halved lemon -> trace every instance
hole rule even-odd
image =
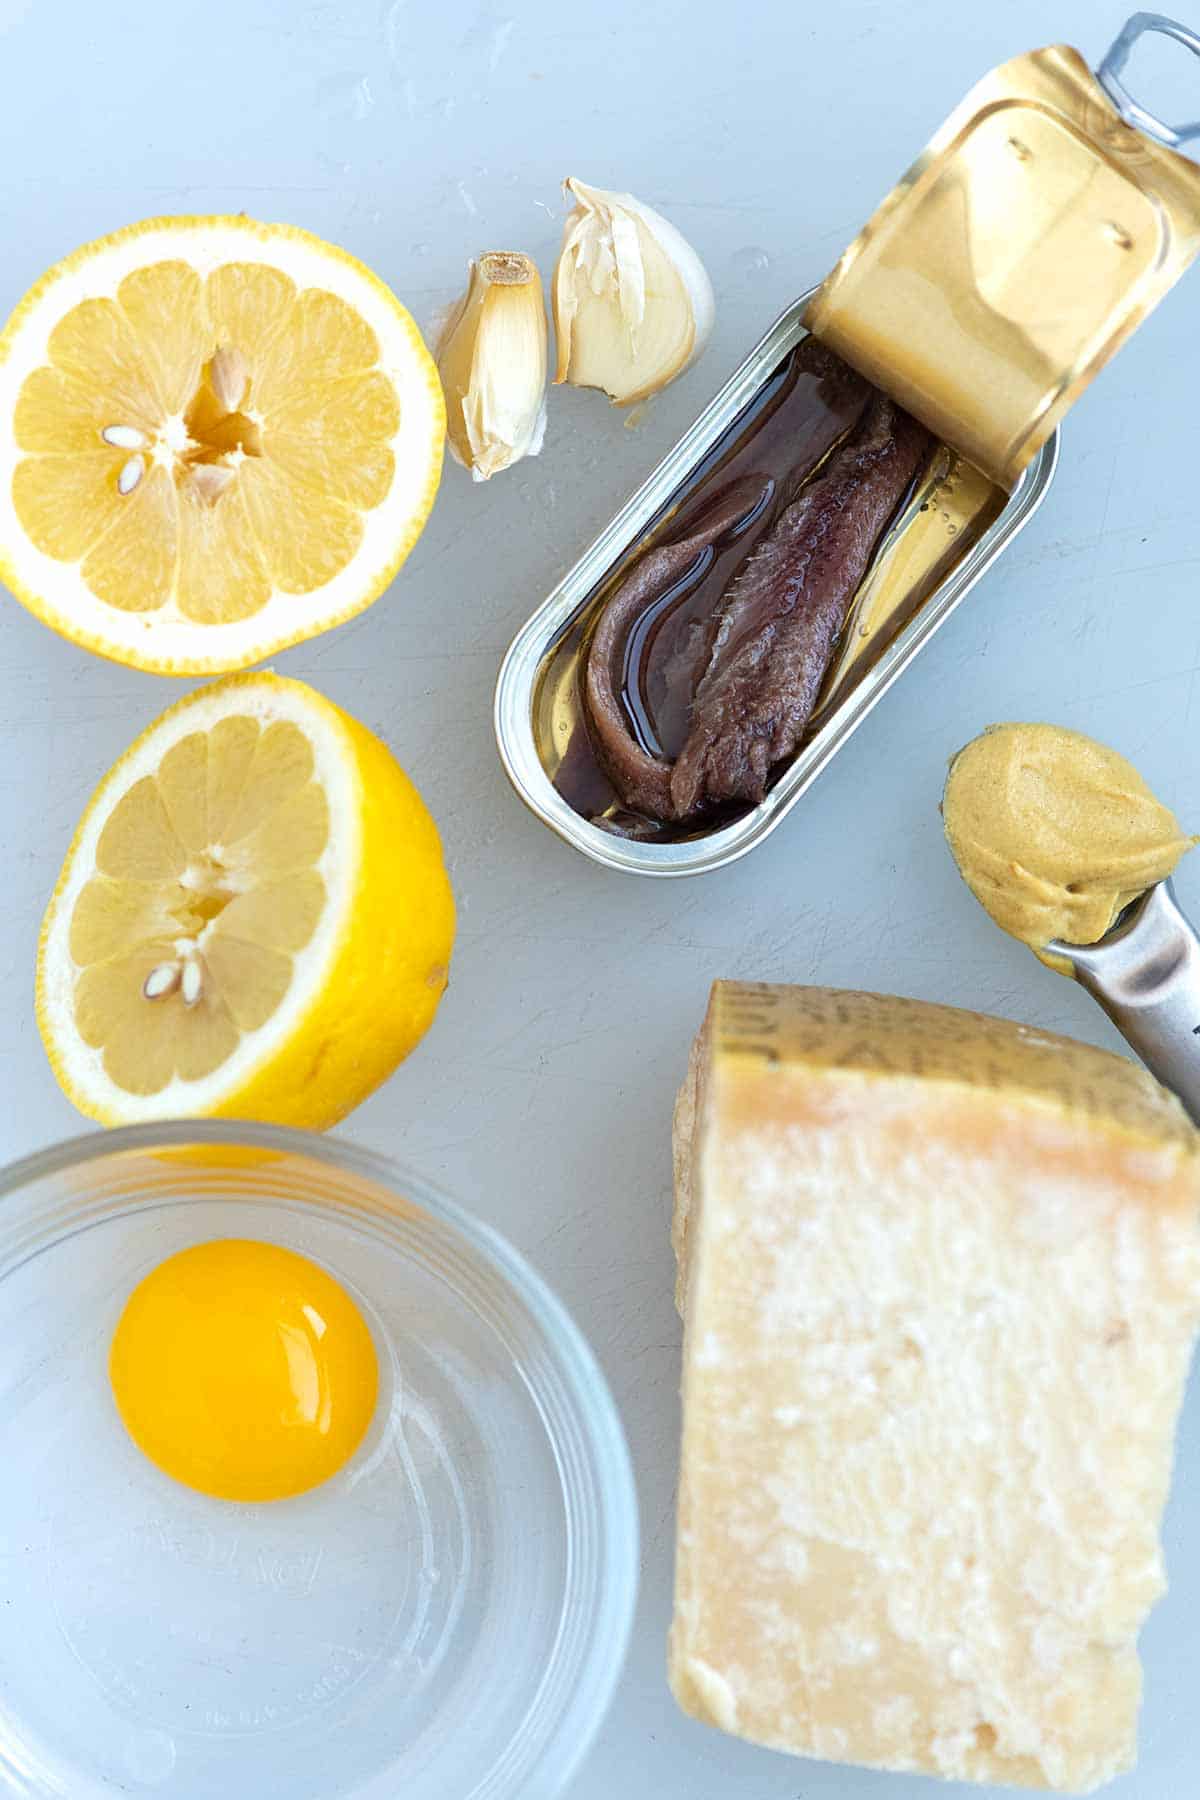
[[[52,1068],[71,1101],[105,1125],[183,1116],[226,1116],[323,1128],[339,1119],[387,1077],[428,1028],[446,985],[454,932],[454,905],[436,827],[413,785],[381,741],[305,684],[266,673],[230,677],[190,695],[151,725],[100,784],[82,819],[43,923],[37,974],[37,1017]]]
[[[435,498],[442,465],[444,403],[434,364],[411,317],[386,286],[348,254],[297,228],[230,216],[148,220],[85,246],[49,271],[20,303],[0,337],[0,578],[27,607],[70,640],[131,666],[163,673],[204,673],[243,668],[361,612],[386,588],[419,535]]]

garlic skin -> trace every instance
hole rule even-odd
[[[540,274],[532,260],[520,252],[489,252],[470,264],[467,290],[446,319],[434,351],[447,402],[447,435],[452,454],[480,482],[541,450],[545,431],[548,364],[548,330]]]
[[[576,202],[567,220],[553,283],[553,305],[558,347],[555,382],[603,389],[617,405],[628,405],[653,395],[681,373],[702,351],[712,330],[715,308],[712,284],[698,255],[671,223],[629,194],[600,190],[568,177],[563,191]]]

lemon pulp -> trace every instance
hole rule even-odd
[[[128,274],[111,297],[81,300],[49,335],[49,362],[31,371],[19,392],[14,430],[23,455],[14,472],[13,499],[18,518],[39,550],[59,560],[80,562],[83,582],[100,600],[129,611],[156,611],[173,597],[183,617],[202,623],[234,620],[261,611],[274,589],[303,594],[329,580],[351,560],[363,537],[362,513],[380,504],[392,485],[399,407],[394,387],[380,368],[377,336],[348,303],[326,290],[302,289],[269,265],[228,263],[204,277],[183,261],[159,261]],[[233,381],[213,383],[213,362],[223,350],[232,363]]]
[[[344,1466],[364,1439],[376,1407],[379,1365],[370,1331],[359,1309],[342,1286],[315,1262],[283,1247],[254,1240],[227,1239],[203,1243],[168,1257],[138,1284],[125,1305],[112,1340],[108,1367],[114,1399],[125,1428],[139,1449],[164,1472],[193,1489],[228,1501],[269,1501],[300,1494],[324,1482]]]
[[[134,783],[109,814],[98,840],[95,871],[75,901],[70,927],[70,952],[79,970],[74,1003],[83,1042],[101,1050],[108,1076],[131,1095],[160,1093],[176,1075],[194,1082],[214,1072],[238,1046],[240,1035],[267,1024],[291,983],[294,956],[309,943],[326,903],[326,888],[316,866],[329,838],[328,804],[315,774],[311,744],[292,721],[266,724],[244,714],[221,719],[210,731],[188,733],[167,752],[157,770]]]
[[[189,696],[148,728],[101,785],[85,813],[47,913],[38,957],[38,1020],[54,1072],[80,1109],[108,1124],[180,1116],[231,1116],[323,1128],[341,1117],[392,1072],[429,1026],[447,983],[455,911],[435,825],[412,784],[382,742],[306,685],[266,673],[230,678]]]
[[[411,318],[383,283],[342,251],[294,228],[215,217],[151,220],[84,247],[38,282],[0,335],[0,576],[32,610],[70,638],[135,666],[171,672],[239,668],[362,610],[388,584],[419,533],[434,498],[441,466],[444,411],[434,366]]]

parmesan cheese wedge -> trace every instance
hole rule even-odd
[[[978,1781],[1086,1792],[1133,1764],[1141,1683],[1136,1634],[1164,1586],[1159,1535],[1177,1419],[1200,1308],[1200,1141],[1174,1098],[1125,1060],[1007,1022],[906,1000],[826,990],[717,984],[676,1114],[676,1240],[685,1326],[684,1417],[670,1685],[686,1712],[749,1740],[802,1755]]]

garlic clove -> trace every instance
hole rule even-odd
[[[716,308],[711,283],[698,255],[671,223],[629,194],[599,190],[570,177],[563,189],[576,203],[565,223],[563,242],[553,282],[553,306],[558,345],[556,382],[603,389],[616,404],[626,405],[645,399],[667,385],[701,353],[711,333]]]
[[[436,358],[447,400],[447,435],[452,453],[480,482],[541,450],[545,431],[548,364],[548,329],[539,270],[530,258],[518,252],[489,252],[471,264],[467,291],[448,317],[438,340]]]

